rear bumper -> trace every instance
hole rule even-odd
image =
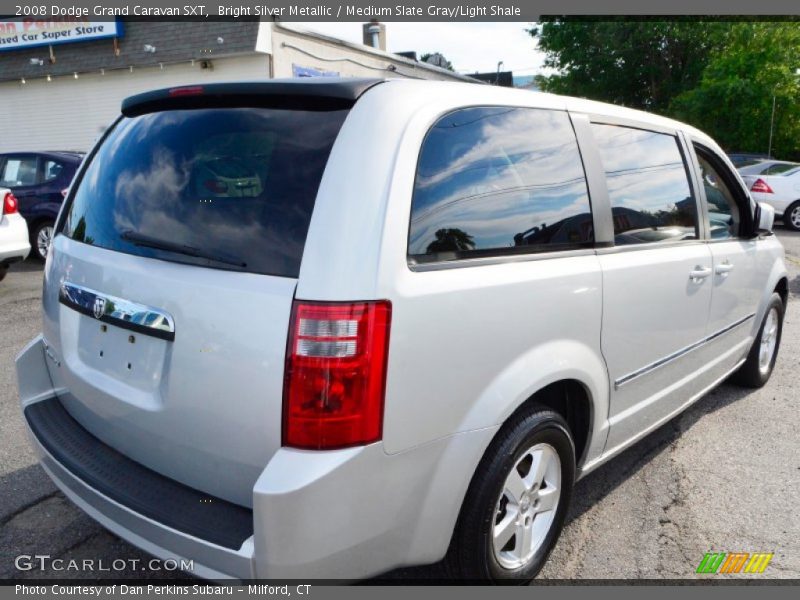
[[[13,214],[0,217],[0,268],[6,267],[10,264],[26,258],[30,252],[30,248],[27,225],[24,219],[18,214]]]
[[[455,521],[474,468],[496,430],[492,428],[452,436],[399,454],[386,455],[381,444],[329,452],[300,451],[283,448],[275,454],[253,487],[252,532],[239,546],[230,542],[232,528],[242,532],[241,512],[247,510],[209,497],[210,505],[225,508],[215,512],[219,536],[210,535],[190,522],[177,522],[148,504],[148,498],[132,498],[116,473],[103,477],[112,458],[117,470],[138,478],[131,461],[90,435],[68,415],[57,414],[61,407],[49,376],[47,361],[60,368],[56,358],[50,357],[40,335],[17,356],[17,371],[22,405],[31,440],[48,475],[74,503],[109,530],[160,559],[193,560],[193,574],[210,579],[362,579],[402,566],[435,562],[445,554]],[[166,490],[172,502],[185,502],[197,514],[195,505],[203,494],[172,481],[133,462],[137,469],[149,472],[152,503],[158,505],[161,492]],[[54,409],[52,427],[37,425],[36,416],[47,418]]]

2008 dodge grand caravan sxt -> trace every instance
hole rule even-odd
[[[529,580],[541,569],[562,528],[574,482],[680,412],[728,376],[754,388],[767,383],[776,360],[787,293],[787,274],[770,207],[755,204],[719,147],[700,131],[671,120],[601,103],[471,84],[344,79],[182,87],[134,96],[82,166],[63,206],[45,269],[43,333],[24,348],[16,363],[23,413],[45,470],[71,500],[109,529],[154,555],[194,559],[195,574],[215,578],[364,578],[401,566],[444,561],[453,578]]]

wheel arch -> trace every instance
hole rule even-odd
[[[788,277],[784,275],[779,279],[774,288],[774,292],[779,294],[785,307],[787,305],[789,293],[789,286]]]
[[[534,403],[540,403],[559,412],[570,425],[575,437],[577,468],[602,453],[608,432],[609,384],[607,368],[598,348],[573,340],[557,340],[531,350],[501,372],[482,392],[462,423],[461,432],[491,426],[502,426],[520,410],[524,410]]]

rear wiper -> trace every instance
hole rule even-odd
[[[172,242],[144,235],[130,230],[126,230],[121,233],[120,238],[137,246],[146,247],[162,250],[193,257],[200,258],[243,268],[247,266],[245,262],[235,257],[225,256],[208,252],[191,246],[179,244]]]

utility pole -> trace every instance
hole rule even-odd
[[[771,117],[769,138],[768,155],[769,158],[772,158],[771,149],[772,145],[773,133],[774,121],[776,102],[776,96],[773,92]]]

